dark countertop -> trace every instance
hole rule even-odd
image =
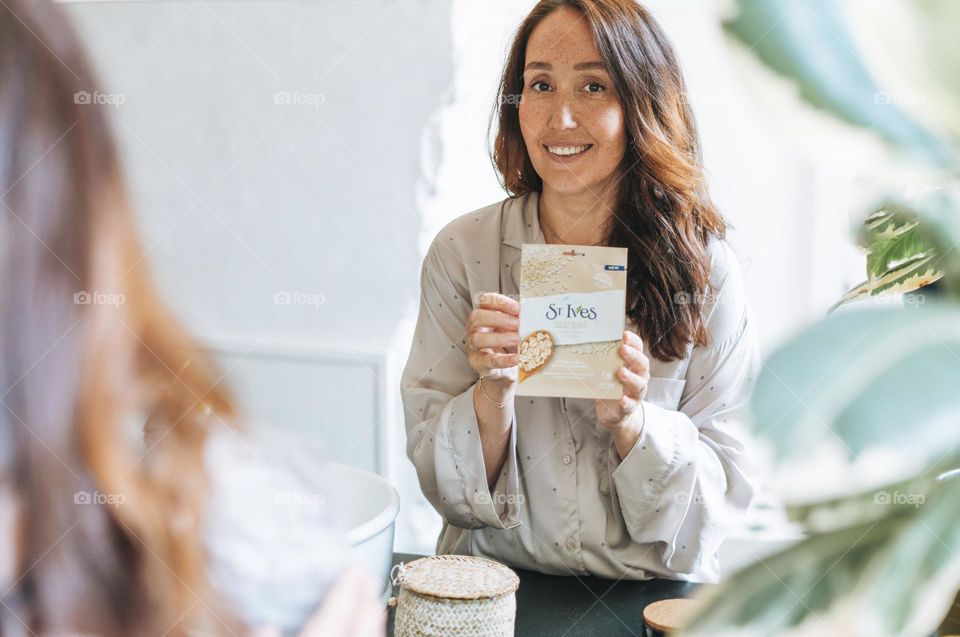
[[[521,569],[514,569],[520,577],[520,584],[517,594],[517,610],[515,632],[516,637],[596,637],[643,636],[643,608],[657,600],[691,596],[698,585],[685,582],[662,579],[643,581],[623,580],[617,581],[604,578],[548,575]],[[412,561],[422,556],[406,554],[394,554],[394,564]],[[387,634],[392,637],[394,609],[390,609]]]

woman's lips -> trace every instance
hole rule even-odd
[[[562,163],[568,163],[576,161],[584,156],[593,146],[592,144],[544,144],[542,145],[549,157],[553,160]]]

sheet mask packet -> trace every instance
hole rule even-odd
[[[619,355],[625,324],[627,265],[627,248],[547,244],[523,244],[521,253],[520,296],[518,395],[530,396],[604,399],[620,399],[623,390],[617,374],[623,362]]]

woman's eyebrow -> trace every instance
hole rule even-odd
[[[599,61],[591,61],[587,62],[582,62],[574,65],[574,70],[605,70],[605,67],[603,63]],[[525,66],[525,70],[529,70],[533,69],[538,70],[552,70],[552,65],[548,63],[539,61],[531,61]]]

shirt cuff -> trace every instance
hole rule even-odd
[[[516,422],[511,423],[511,432],[506,459],[492,491],[488,487],[478,424],[473,402],[474,384],[468,390],[449,401],[446,407],[437,436],[435,460],[438,489],[444,516],[448,523],[465,528],[489,527],[503,529],[519,527],[519,476],[516,455]]]
[[[661,498],[671,476],[690,460],[687,455],[693,453],[693,444],[698,433],[692,422],[683,414],[644,401],[645,419],[642,432],[634,446],[618,465],[619,458],[614,443],[610,445],[610,465],[613,469],[612,478],[626,522],[631,525],[641,524],[643,515]],[[684,438],[691,438],[690,443],[685,442]]]

